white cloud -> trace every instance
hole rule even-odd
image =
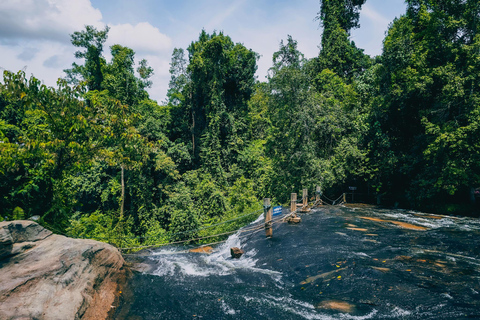
[[[85,25],[92,25],[99,29],[103,29],[105,24],[102,20],[102,14],[99,9],[94,8],[89,0],[0,0],[0,68],[16,72],[21,69],[25,70],[28,75],[32,74],[50,86],[54,86],[58,78],[64,76],[63,70],[70,67],[75,60],[74,55],[75,48],[70,44],[70,33],[83,30]],[[117,43],[132,48],[136,53],[136,61],[146,58],[154,69],[153,86],[150,90],[152,98],[159,100],[163,98],[168,87],[168,73],[172,42],[170,38],[148,22],[140,22],[135,25],[129,24],[111,25],[109,36],[104,48],[105,57],[110,60],[109,46]]]
[[[61,0],[2,0],[0,3],[0,40],[3,44],[18,45],[19,40],[24,39],[44,39],[68,43],[70,38],[69,34],[77,30],[83,29],[84,25],[92,25],[98,27],[103,27],[101,12],[97,9],[93,8],[89,0],[77,0],[73,1]]]
[[[54,85],[59,77],[63,76],[63,69],[70,67],[73,60],[73,50],[63,44],[49,41],[40,42],[36,42],[22,43],[18,46],[10,46],[0,45],[0,68],[9,70],[15,72],[24,69],[27,75],[33,74],[37,78],[41,80],[46,84],[50,86]],[[22,59],[18,57],[19,52],[30,59]]]
[[[120,44],[128,47],[139,53],[163,53],[170,50],[172,45],[171,39],[166,35],[161,33],[159,29],[146,22],[142,22],[135,25],[128,24],[112,25],[109,34],[107,45]]]

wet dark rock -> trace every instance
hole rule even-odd
[[[241,257],[244,253],[244,251],[237,247],[233,247],[230,249],[232,258],[236,258],[237,259]]]
[[[116,320],[142,319],[146,320],[169,319],[275,319],[303,320],[308,319],[432,319],[480,319],[480,220],[471,218],[444,217],[437,219],[426,213],[387,209],[364,205],[324,206],[303,216],[301,225],[276,222],[271,226],[275,237],[265,240],[262,218],[245,228],[245,232],[233,235],[223,245],[215,246],[212,255],[185,253],[185,246],[172,246],[137,254],[138,263],[149,265],[149,270],[134,273],[128,288],[134,298],[117,307]],[[242,248],[245,252],[241,259],[231,259],[231,247]],[[121,310],[126,310],[122,319]]]
[[[91,240],[85,240],[73,239],[54,234],[32,221],[0,222],[0,319],[105,319],[112,308],[116,295],[118,283],[123,280],[124,272],[123,267],[124,261],[117,249],[107,244]]]

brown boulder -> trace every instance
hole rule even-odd
[[[106,319],[115,299],[119,280],[123,278],[123,269],[124,261],[117,249],[110,245],[92,240],[73,239],[53,234],[36,223],[31,221],[0,222],[0,319]]]
[[[295,216],[291,216],[287,218],[287,222],[291,224],[297,224],[301,222],[301,217]]]

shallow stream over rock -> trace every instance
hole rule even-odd
[[[156,319],[419,319],[459,319],[480,317],[480,220],[472,218],[441,216],[403,210],[390,210],[367,206],[323,206],[303,215],[301,224],[274,223],[272,239],[266,239],[264,231],[239,233],[230,237],[227,242],[215,247],[212,254],[185,252],[185,247],[171,247],[141,252],[129,257],[139,271],[135,272],[123,297],[123,302],[116,312],[115,319],[145,320]],[[239,247],[246,252],[240,259],[231,259],[230,247]],[[252,225],[261,225],[264,221],[260,218]]]

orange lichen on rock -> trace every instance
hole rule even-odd
[[[372,266],[371,268],[372,268],[379,271],[386,272],[390,271],[390,270],[389,268],[375,267]]]
[[[320,303],[316,306],[316,308],[321,309],[327,309],[334,310],[345,313],[350,313],[354,311],[355,306],[352,304],[342,301],[331,300],[327,301],[324,301]]]
[[[359,228],[347,227],[346,229],[357,231],[361,231],[366,232],[369,230],[364,228]]]
[[[427,230],[427,227],[415,225],[413,224],[391,220],[387,222],[390,222],[403,228],[413,230]]]
[[[362,216],[359,218],[366,220],[374,221],[379,222],[389,222],[388,220],[384,220],[379,218],[370,217],[366,217]]]
[[[190,249],[189,252],[196,253],[202,253],[211,254],[213,252],[213,248],[209,246],[203,246],[198,248]]]
[[[392,220],[386,220],[378,218],[370,217],[366,217],[362,216],[361,219],[373,221],[378,222],[385,222],[394,224],[401,227],[405,229],[416,230],[427,230],[427,228],[423,226],[420,226],[408,223]]]

